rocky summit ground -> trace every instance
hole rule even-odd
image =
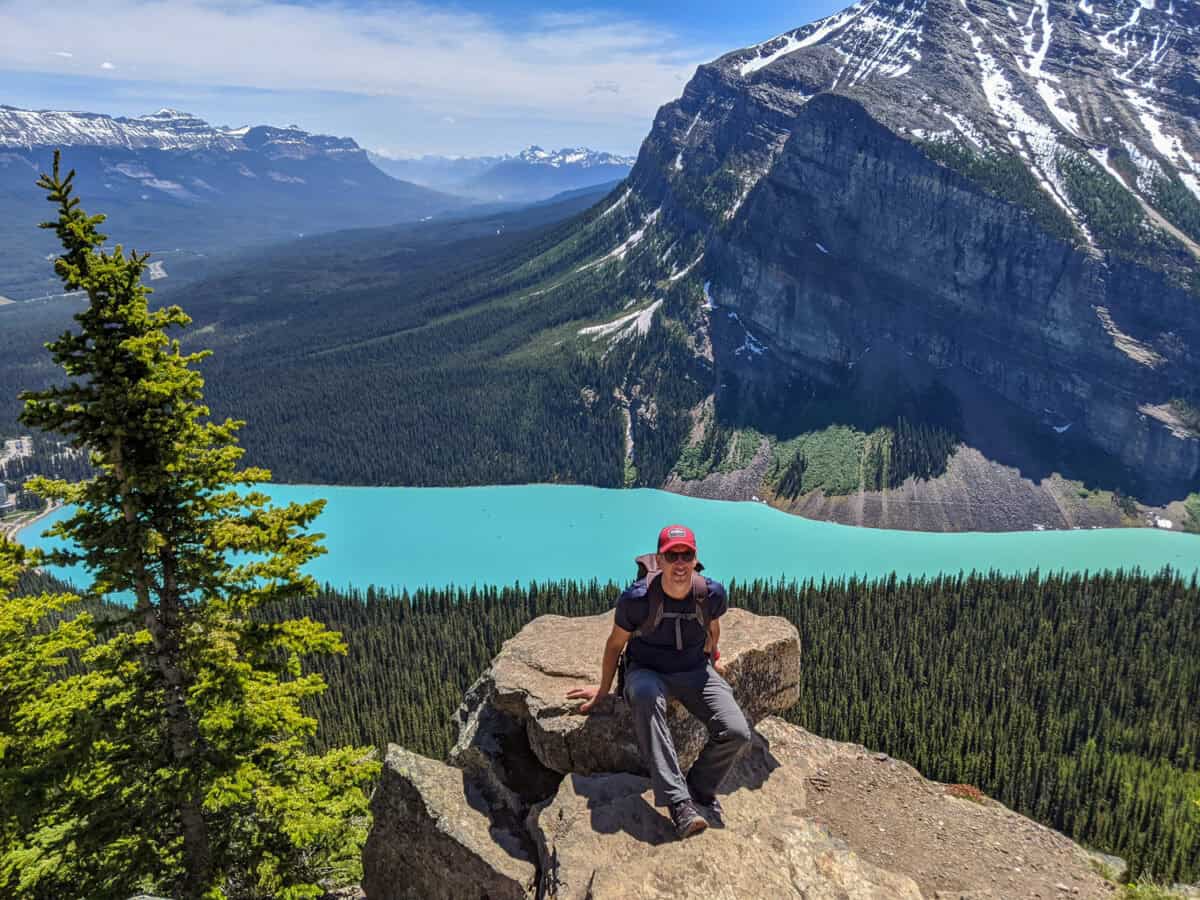
[[[606,617],[542,617],[506,645],[468,695],[460,714],[460,739],[447,765],[391,746],[373,805],[375,821],[364,855],[364,889],[368,898],[536,898],[586,900],[609,898],[956,898],[1104,898],[1114,892],[1082,847],[969,788],[930,781],[907,764],[857,745],[824,739],[773,715],[793,706],[802,669],[798,636],[788,622],[733,610],[722,632],[729,680],[755,726],[755,739],[721,788],[724,822],[684,842],[676,841],[664,810],[655,808],[649,782],[620,732],[629,716],[618,697],[602,717],[574,716],[562,696],[568,687],[596,680]],[[670,724],[690,754],[693,749],[686,712],[672,710]]]

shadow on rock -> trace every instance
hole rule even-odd
[[[769,740],[756,729],[752,732],[752,742],[728,774],[718,790],[718,794],[730,794],[740,789],[761,790],[773,772],[781,767],[780,761],[771,753]]]
[[[590,816],[590,826],[594,833],[604,835],[623,833],[642,843],[657,845],[675,840],[670,818],[650,804],[643,795],[650,787],[649,779],[625,773],[615,774],[590,776],[576,775],[569,776],[574,793],[585,800]]]

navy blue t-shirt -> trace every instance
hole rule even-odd
[[[669,673],[687,671],[703,667],[706,661],[704,650],[706,638],[702,624],[695,619],[679,619],[682,650],[676,650],[676,619],[664,618],[655,630],[644,638],[635,634],[629,641],[626,652],[629,662],[634,665]],[[621,594],[616,604],[615,624],[626,631],[635,631],[646,619],[649,612],[648,581],[643,579],[636,582]],[[716,620],[727,611],[728,603],[725,589],[722,584],[706,577],[708,588],[707,602],[710,619]],[[681,601],[664,594],[663,612],[694,612],[695,604],[690,596]]]

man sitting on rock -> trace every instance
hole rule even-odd
[[[724,585],[700,575],[694,533],[682,525],[669,525],[659,533],[656,572],[653,567],[618,598],[613,628],[604,650],[600,686],[569,690],[568,699],[585,698],[578,711],[589,714],[610,690],[623,650],[626,657],[624,696],[631,708],[641,757],[649,771],[657,805],[668,805],[677,836],[684,838],[704,830],[708,824],[695,807],[699,803],[716,824],[722,815],[715,791],[751,738],[750,728],[727,683],[714,666],[720,634],[719,620],[728,606]],[[667,699],[676,698],[708,728],[709,740],[684,779],[666,719]],[[647,621],[655,610],[662,610],[657,624]]]

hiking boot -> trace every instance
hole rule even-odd
[[[723,811],[718,797],[714,795],[710,800],[706,802],[698,798],[695,801],[696,805],[709,824],[716,827],[724,827]]]
[[[698,833],[708,827],[708,822],[697,811],[691,800],[683,800],[670,805],[670,816],[678,838],[683,839]]]

